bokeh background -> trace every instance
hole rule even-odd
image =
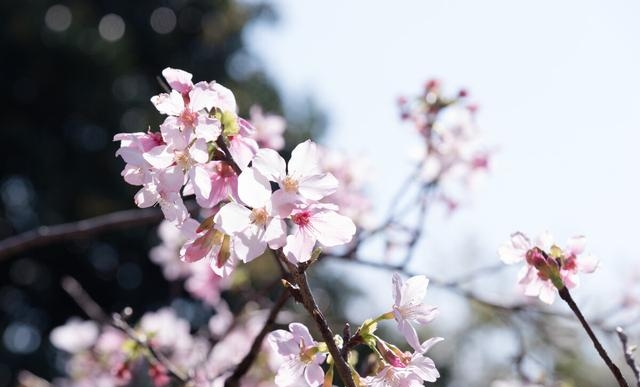
[[[505,1],[341,2],[171,0],[161,1],[76,1],[10,0],[0,3],[0,79],[5,89],[0,97],[2,148],[0,159],[0,239],[35,228],[131,208],[134,189],[121,181],[122,162],[114,158],[113,134],[124,131],[141,131],[160,122],[148,98],[161,90],[156,78],[166,66],[187,69],[198,79],[215,79],[234,90],[243,114],[254,102],[289,119],[290,145],[310,135],[331,146],[368,158],[371,165],[370,195],[382,211],[410,167],[407,155],[415,135],[399,122],[395,98],[419,92],[427,78],[438,77],[452,93],[465,86],[480,106],[479,121],[496,150],[489,182],[452,215],[443,210],[430,215],[426,236],[411,269],[444,278],[496,262],[496,247],[517,229],[533,234],[549,228],[561,241],[574,234],[585,234],[603,262],[602,270],[585,282],[577,296],[593,316],[599,316],[625,294],[637,295],[637,220],[640,216],[640,185],[636,183],[640,121],[640,65],[638,3],[624,0],[517,3]],[[17,370],[25,368],[48,379],[60,372],[59,356],[46,339],[49,331],[80,311],[58,286],[63,274],[76,276],[108,311],[131,305],[136,311],[152,310],[168,302],[196,320],[202,312],[177,284],[168,284],[146,254],[158,240],[152,225],[34,250],[0,261],[0,386],[13,386]],[[438,386],[487,385],[494,375],[508,375],[517,340],[499,317],[481,313],[458,296],[435,290],[431,302],[445,306],[434,331],[451,339],[435,357],[444,374]],[[557,325],[548,336],[563,335],[561,350],[551,351],[524,323],[521,331],[532,335],[531,352],[541,360],[527,365],[531,370],[561,373],[580,386],[604,386],[611,383],[574,325]],[[368,289],[366,283],[388,283],[388,273],[350,267],[329,267],[324,275],[365,279],[360,287],[369,299],[355,298],[343,312],[355,320],[370,316],[370,302],[388,302],[389,288]],[[474,285],[474,290],[498,299],[518,299],[512,284],[515,273],[506,270]],[[607,335],[612,349],[617,343]]]

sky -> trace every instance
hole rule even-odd
[[[636,243],[640,216],[640,185],[638,181],[640,118],[637,107],[640,101],[640,42],[639,3],[631,1],[465,1],[461,0],[376,2],[331,0],[319,2],[272,0],[281,17],[276,25],[257,24],[247,32],[246,39],[290,102],[311,94],[331,119],[326,144],[370,159],[374,173],[369,189],[379,209],[384,209],[398,184],[409,172],[406,152],[417,138],[410,127],[400,124],[395,103],[398,96],[418,94],[427,79],[438,77],[452,94],[464,86],[480,108],[478,119],[488,141],[498,149],[490,176],[483,188],[470,194],[471,202],[452,216],[438,215],[429,219],[427,235],[415,266],[419,271],[449,274],[460,273],[450,263],[474,245],[478,256],[465,258],[471,268],[497,262],[496,249],[517,229],[532,236],[549,229],[561,243],[573,235],[586,234],[591,250],[601,258],[602,268],[591,285],[585,284],[585,293],[596,300],[603,280],[610,284],[607,291],[617,293],[637,266],[640,248]]]

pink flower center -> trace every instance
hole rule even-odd
[[[252,223],[258,226],[262,226],[266,224],[268,217],[267,211],[263,208],[256,208],[251,211],[250,218],[251,223]]]
[[[310,220],[311,215],[310,211],[302,211],[298,213],[293,215],[292,216],[292,221],[296,224],[301,227],[304,227],[308,225]]]
[[[196,122],[197,118],[197,113],[193,112],[188,109],[184,109],[180,116],[180,120],[186,125],[184,126],[193,127]]]
[[[218,175],[223,178],[227,178],[235,175],[235,173],[232,167],[228,164],[224,162],[221,162],[217,164],[215,168]]]
[[[283,182],[283,187],[286,192],[293,193],[297,192],[298,188],[298,181],[290,176],[286,176]]]

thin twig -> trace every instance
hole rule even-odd
[[[635,377],[637,386],[640,387],[640,370],[633,356],[633,352],[634,348],[628,346],[628,338],[622,327],[617,327],[616,332],[622,344],[625,357],[627,363],[631,369]]]
[[[567,303],[578,319],[592,341],[598,353],[613,374],[620,387],[628,387],[627,382],[622,375],[619,369],[613,362],[604,348],[595,335],[589,324],[582,314],[579,308],[571,296],[569,290],[564,286],[559,292],[560,297]]]
[[[247,373],[259,354],[261,347],[265,337],[271,330],[279,312],[283,308],[290,296],[289,291],[283,291],[276,302],[272,307],[268,317],[261,331],[255,338],[249,351],[235,369],[233,373],[225,382],[224,387],[238,387],[243,376]]]
[[[78,281],[68,276],[63,278],[62,283],[63,288],[78,305],[91,319],[104,324],[108,324],[123,332],[138,345],[146,350],[149,354],[149,360],[163,366],[171,376],[180,381],[182,385],[186,385],[190,383],[190,378],[180,370],[165,356],[152,347],[148,342],[146,337],[142,336],[132,328],[120,314],[114,313],[110,319],[99,305],[95,302]]]

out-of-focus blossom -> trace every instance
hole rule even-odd
[[[598,261],[595,256],[585,251],[586,237],[578,236],[570,238],[565,249],[558,247],[550,233],[544,231],[534,243],[524,234],[520,232],[512,234],[511,239],[500,247],[498,253],[503,262],[511,264],[524,260],[526,264],[521,270],[518,276],[518,283],[526,296],[537,296],[542,301],[548,304],[553,303],[558,289],[564,286],[570,289],[579,285],[578,272],[592,273],[597,269]]]

